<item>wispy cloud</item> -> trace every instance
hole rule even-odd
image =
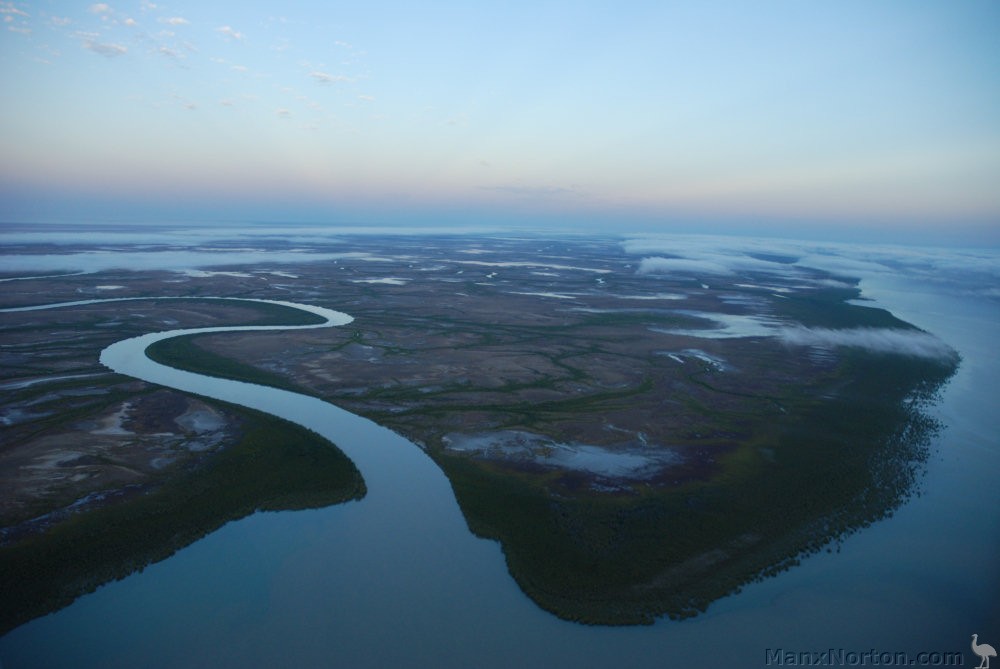
[[[244,39],[245,35],[228,25],[225,25],[215,30],[230,39],[239,41]]]
[[[4,2],[0,4],[0,13],[3,17],[3,23],[7,25],[8,31],[14,32],[26,35],[30,35],[32,30],[28,22],[30,15],[10,2]]]
[[[840,347],[851,347],[862,348],[876,353],[895,354],[932,359],[944,362],[955,362],[958,357],[956,351],[939,339],[928,333],[916,330],[877,328],[830,329],[822,328],[786,327],[777,329],[778,338],[789,345],[812,346],[827,348]]]
[[[128,51],[127,47],[123,45],[111,43],[102,43],[90,40],[87,40],[83,43],[85,48],[105,57],[111,58],[123,55]]]
[[[180,59],[180,54],[174,50],[168,47],[164,46],[160,46],[157,50],[160,54],[170,58],[176,59]]]
[[[321,84],[328,84],[340,82],[351,82],[350,78],[343,75],[332,75],[328,73],[317,71],[313,71],[308,75]]]
[[[110,13],[112,10],[108,4],[104,3],[97,3],[90,5],[88,11],[95,14],[99,14]]]
[[[173,26],[178,26],[189,25],[190,21],[182,17],[170,17],[158,19],[160,22],[166,24]]]
[[[0,5],[0,14],[7,15],[14,15],[26,18],[30,16],[28,13],[15,6],[12,2],[5,2]]]
[[[278,108],[275,113],[281,118],[288,118],[292,115],[291,111],[285,108]]]

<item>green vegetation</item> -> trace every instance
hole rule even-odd
[[[231,358],[218,355],[199,345],[197,339],[211,335],[199,335],[195,334],[168,338],[155,343],[146,349],[146,355],[156,362],[179,369],[206,375],[274,387],[309,395],[309,391],[290,381],[284,376],[241,363]]]
[[[781,315],[794,322],[796,321],[807,327],[840,328],[892,328],[915,329],[913,326],[897,318],[887,311],[883,309],[850,304],[845,301],[857,297],[858,293],[857,289],[828,288],[821,290],[816,290],[807,295],[795,295],[774,304],[780,308]]]
[[[687,618],[749,582],[776,573],[843,536],[892,513],[912,491],[936,424],[920,410],[954,371],[954,364],[847,349],[838,350],[839,363],[832,369],[804,377],[781,346],[760,341],[750,346],[759,350],[738,362],[785,381],[754,382],[751,374],[717,374],[705,365],[684,373],[686,380],[671,400],[684,406],[688,429],[677,435],[677,447],[695,459],[707,457],[711,471],[674,485],[638,482],[617,492],[596,491],[583,476],[582,485],[567,487],[555,473],[437,450],[434,455],[450,479],[469,526],[476,534],[501,541],[511,574],[537,604],[563,618],[591,624],[648,624],[658,617]],[[817,328],[885,327],[913,329],[886,311],[846,303],[858,295],[855,288],[830,287],[771,302],[781,316]],[[598,392],[523,408],[524,428],[544,430],[561,415],[601,415],[624,402],[648,402],[648,394],[664,387],[649,383],[622,391],[617,401]],[[630,313],[636,325],[651,323]]]
[[[168,556],[227,523],[258,511],[276,511],[318,508],[363,497],[365,489],[361,476],[349,459],[316,434],[284,420],[227,404],[228,410],[242,416],[242,435],[237,443],[214,454],[197,467],[168,479],[136,499],[75,515],[39,535],[33,535],[0,550],[0,633],[65,604],[102,584],[120,578]]]
[[[166,339],[147,349],[150,358],[179,369],[324,396],[425,444],[448,477],[471,530],[501,543],[512,575],[534,602],[563,618],[593,624],[642,624],[661,616],[687,618],[743,585],[794,565],[801,557],[893,512],[913,490],[935,425],[922,408],[954,370],[954,364],[841,349],[819,361],[768,338],[693,341],[668,335],[664,329],[704,329],[706,320],[665,308],[576,311],[559,307],[546,312],[522,297],[513,297],[476,282],[454,285],[479,298],[453,306],[452,293],[414,282],[411,296],[394,295],[390,308],[377,287],[330,283],[364,328],[302,353],[304,359],[343,350],[337,362],[357,388],[307,375],[300,379],[254,366],[267,351],[213,351],[195,335]],[[135,500],[71,518],[47,533],[0,550],[0,596],[8,605],[0,622],[4,629],[168,554],[226,522],[260,509],[306,508],[359,497],[364,489],[358,473],[343,456],[308,433],[271,418],[246,412],[243,442]],[[656,479],[606,481],[594,475],[536,466],[533,462],[457,454],[440,448],[445,433],[523,430],[560,441],[618,445],[626,442],[673,447],[685,457],[684,464]],[[836,280],[771,299],[768,288],[750,288],[755,301],[767,300],[767,315],[816,328],[913,328],[886,311],[848,303],[860,295],[856,285]],[[746,308],[720,300],[722,285],[691,293],[683,307],[694,312],[747,312]],[[312,315],[268,304],[243,304],[237,313],[260,312],[258,323],[312,323]],[[669,357],[692,346],[726,361],[724,372],[691,356]],[[38,423],[82,417],[90,406],[82,400],[67,413]],[[647,279],[614,278],[637,292],[648,290]],[[758,254],[775,262],[793,262],[793,257]],[[589,279],[578,286],[580,294],[593,288]],[[673,289],[665,278],[655,290]]]
[[[272,303],[256,301],[252,302],[238,302],[239,305],[253,310],[255,318],[249,325],[276,325],[285,326],[312,325],[324,323],[325,319],[318,315],[295,308]],[[233,305],[231,298],[205,298],[206,302],[220,301],[228,306]],[[172,305],[168,305],[169,300],[155,300],[156,304],[164,306],[176,306],[176,302]],[[240,299],[240,295],[234,295],[233,298]],[[245,299],[255,299],[250,296]]]
[[[207,375],[275,387],[305,394],[309,391],[291,382],[284,376],[241,363],[231,358],[218,355],[198,345],[198,338],[208,336],[195,334],[168,338],[155,343],[147,348],[146,355],[153,360],[162,364],[184,370]],[[322,323],[324,319],[312,313],[279,305],[254,302],[251,307],[261,316],[253,321],[252,325],[306,325]]]
[[[344,398],[355,410],[405,433],[434,435],[439,426],[489,422],[491,429],[522,429],[541,433],[649,404],[670,388],[672,404],[683,407],[683,427],[674,443],[704,467],[676,484],[634,483],[617,492],[596,492],[584,477],[569,486],[563,474],[431,449],[449,479],[471,530],[501,543],[512,575],[533,601],[562,618],[592,624],[642,624],[661,616],[687,618],[749,582],[776,573],[843,536],[892,513],[912,491],[935,425],[920,409],[954,370],[954,365],[842,348],[837,365],[805,376],[796,362],[772,372],[789,354],[777,343],[744,345],[739,360],[751,367],[742,375],[716,374],[712,367],[689,362],[682,368],[670,367],[673,381],[665,384],[658,362],[630,352],[627,341],[640,341],[649,326],[696,326],[699,321],[675,314],[637,311],[581,315],[560,325],[520,325],[433,316],[404,319],[379,312],[364,320],[387,331],[357,332],[349,342],[372,346],[385,356],[447,356],[450,350],[524,356],[534,374],[479,382],[443,379],[431,389],[392,376]],[[835,286],[794,295],[772,303],[782,317],[813,327],[912,327],[886,311],[847,303],[858,295],[857,288]],[[183,369],[289,388],[289,380],[206,351],[191,338],[177,338],[152,347],[150,357]],[[407,348],[390,334],[393,328],[438,334],[426,348]],[[622,359],[629,374],[616,384],[601,385],[594,367]],[[561,394],[544,400],[526,399],[519,394],[530,389]],[[775,374],[759,381],[753,373]]]
[[[912,490],[935,425],[919,408],[953,372],[952,366],[897,356],[880,356],[856,352],[846,355],[838,376],[845,386],[835,399],[785,399],[790,411],[768,421],[757,421],[750,435],[736,443],[717,443],[719,474],[673,487],[635,486],[631,494],[584,491],[554,494],[545,475],[513,471],[499,463],[438,452],[435,457],[449,477],[467,521],[475,534],[501,541],[512,576],[537,604],[563,618],[589,624],[650,624],[657,616],[684,618],[702,611],[713,601],[754,580],[782,570],[834,540],[890,514]]]

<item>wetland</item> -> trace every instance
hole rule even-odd
[[[728,594],[793,566],[811,552],[836,550],[842,538],[892,514],[915,490],[938,424],[928,409],[961,360],[947,344],[865,300],[856,278],[808,266],[787,255],[745,255],[731,271],[670,271],[670,255],[637,254],[610,238],[356,236],[305,249],[270,238],[264,248],[303,260],[201,269],[94,269],[85,274],[6,277],[0,336],[3,398],[0,455],[4,628],[60,607],[103,583],[162,559],[226,523],[258,511],[319,508],[352,500],[364,505],[368,487],[350,459],[316,433],[255,411],[112,373],[98,362],[99,352],[115,341],[147,332],[205,326],[307,324],[315,317],[286,306],[209,299],[218,297],[289,300],[347,312],[355,321],[337,328],[209,333],[162,339],[147,350],[151,358],[170,367],[282,389],[323,400],[402,435],[443,471],[469,531],[499,543],[510,575],[536,606],[577,624],[628,625],[695,616]],[[50,263],[94,250],[82,245],[31,249]],[[9,309],[108,297],[133,299],[27,311]],[[232,243],[234,263],[246,242]]]

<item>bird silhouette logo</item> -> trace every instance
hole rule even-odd
[[[981,658],[981,662],[976,669],[989,669],[990,658],[998,656],[995,648],[988,644],[978,644],[978,634],[973,634],[971,646],[973,652]]]

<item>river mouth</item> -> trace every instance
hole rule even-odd
[[[590,340],[610,349],[615,328],[651,325],[643,320],[668,318],[667,308],[642,314],[599,307],[546,309],[536,314],[525,308],[532,300],[560,302],[546,293],[572,294],[572,299],[607,300],[608,296],[581,289],[510,291],[513,327],[495,328],[489,341],[468,325],[430,313],[409,339],[395,335],[401,319],[377,316],[365,291],[386,291],[386,301],[398,309],[441,291],[445,277],[427,294],[415,278],[405,283],[355,283],[356,273],[349,280],[360,292],[343,303],[358,319],[329,339],[322,329],[200,332],[192,345],[290,379],[356,414],[342,416],[337,406],[309,398],[163,370],[149,380],[200,394],[222,393],[227,399],[279,413],[342,446],[366,481],[366,495],[359,503],[305,514],[355,536],[378,555],[409,550],[414,540],[421,558],[408,566],[392,560],[397,585],[404,574],[421,580],[416,564],[438,574],[432,555],[486,551],[485,563],[499,570],[489,577],[473,569],[505,601],[521,588],[547,611],[568,619],[604,625],[647,622],[670,614],[649,604],[658,588],[672,587],[781,542],[756,520],[740,528],[735,525],[711,544],[694,548],[630,583],[619,582],[620,593],[595,597],[603,608],[627,591],[643,595],[642,615],[609,619],[595,610],[574,613],[564,601],[548,600],[530,587],[537,574],[558,569],[565,578],[575,557],[562,551],[574,543],[606,557],[622,536],[645,536],[633,519],[669,516],[670,506],[650,504],[655,495],[676,495],[677,511],[698,519],[719,510],[709,484],[721,475],[730,481],[794,461],[795,451],[756,440],[746,425],[738,421],[712,432],[695,422],[687,424],[681,440],[669,440],[649,429],[629,429],[654,417],[663,425],[677,396],[644,415],[641,401],[647,392],[612,355],[592,355],[603,367],[586,367],[589,378],[573,372],[584,358],[562,355],[568,318],[576,313]],[[688,334],[668,335],[646,329],[651,336],[686,336],[675,344],[652,338],[647,353],[670,373],[682,373],[720,411],[737,409],[746,379],[756,369],[747,356],[766,349],[766,338],[744,337],[722,343]],[[800,398],[770,393],[764,379],[756,387],[758,407],[789,436],[799,428],[780,417],[796,410],[796,402],[849,396],[838,383],[814,387]],[[822,356],[807,348],[801,366],[829,374],[853,355],[859,364],[887,364],[876,356],[826,341]],[[723,589],[705,595],[709,604],[782,560],[773,551],[765,562],[734,568]],[[528,527],[553,510],[555,545],[511,534],[512,528]],[[454,342],[451,365],[423,364],[422,355],[448,341]],[[462,356],[474,346],[492,346],[487,364],[472,367]],[[477,410],[474,420],[441,409],[461,398]],[[392,528],[393,540],[358,528],[361,522]],[[893,366],[894,374],[926,374],[908,360]],[[668,477],[693,462],[703,467],[697,477]],[[558,404],[570,388],[592,403]],[[334,581],[350,590],[349,578],[339,573],[323,591],[335,598]],[[631,546],[622,556],[635,568],[643,547]],[[892,491],[905,492],[910,482],[878,479]],[[550,371],[567,375],[566,387],[543,380]],[[190,279],[245,281],[248,277],[225,274]],[[469,530],[503,544],[507,566],[495,542],[476,542]],[[805,545],[793,543],[780,548],[784,555],[800,555]],[[549,327],[563,328],[563,339],[539,337]],[[532,268],[499,267],[547,280]],[[392,597],[383,591],[372,600],[393,608]],[[523,341],[532,340],[543,353],[533,359]],[[511,513],[510,498],[524,501],[523,514]],[[685,600],[678,617],[701,611]],[[538,565],[525,567],[535,550],[546,558]],[[427,598],[463,597],[447,588]],[[899,453],[900,461],[920,462],[919,453]],[[272,519],[247,520],[246,526],[271,526]],[[567,420],[559,411],[574,411],[587,419]],[[519,386],[494,381],[520,374]],[[365,370],[371,384],[358,384],[359,370]],[[466,313],[477,313],[474,301],[461,304]],[[656,294],[675,296],[678,292],[655,286]],[[322,542],[336,553],[333,533]],[[550,266],[543,274],[575,271]],[[614,572],[604,571],[600,579],[609,583]],[[894,502],[886,497],[868,511]],[[308,266],[284,274],[306,275]],[[435,537],[416,541],[415,531]],[[694,439],[701,439],[701,452],[691,448]],[[514,402],[521,392],[531,402]],[[506,507],[506,516],[491,513]]]

